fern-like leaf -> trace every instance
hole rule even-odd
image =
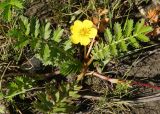
[[[140,47],[138,42],[133,36],[129,38],[130,43],[133,47],[138,48]]]
[[[119,47],[123,52],[127,51],[127,46],[128,46],[124,40],[123,40],[119,43]]]
[[[110,44],[112,41],[112,34],[110,30],[110,29],[107,28],[104,33],[105,38],[107,38],[107,40]]]
[[[144,25],[145,21],[144,19],[141,19],[139,23],[138,21],[135,26],[135,34],[140,32],[140,31]]]
[[[139,32],[142,34],[146,34],[152,31],[154,29],[152,27],[148,26],[143,26],[141,30]]]
[[[121,26],[119,23],[115,23],[114,26],[115,39],[116,41],[121,39],[122,35],[122,31]]]
[[[138,34],[140,35],[137,35],[137,37],[140,41],[145,42],[149,42],[150,40],[148,37],[142,34]]]
[[[38,19],[36,22],[35,28],[34,37],[37,38],[40,31],[39,28],[40,30],[40,24]]]
[[[50,25],[52,25],[48,22],[45,26],[44,33],[44,39],[47,40],[49,38],[52,31],[51,32]]]
[[[111,54],[113,55],[111,56],[117,56],[118,54],[117,48],[115,43],[114,43],[109,46]]]
[[[127,20],[127,24],[125,30],[126,37],[130,36],[132,34],[133,28],[133,20]]]
[[[62,35],[64,30],[59,27],[54,31],[53,36],[53,38],[52,38],[54,41],[59,43],[61,40],[62,39],[60,39]]]
[[[60,66],[60,70],[61,74],[65,75],[66,76],[70,74],[79,72],[82,67],[82,65],[80,61],[71,61],[70,60],[63,62]]]

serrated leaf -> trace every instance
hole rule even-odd
[[[133,37],[130,37],[129,40],[131,43],[130,43],[133,47],[138,48],[139,48],[139,44],[137,40]]]
[[[117,56],[118,55],[117,48],[115,43],[114,43],[109,46],[111,54],[114,56]]]
[[[102,50],[98,51],[97,54],[98,58],[102,60],[103,58],[104,60],[104,54],[103,56]]]
[[[44,33],[44,39],[47,40],[49,38],[52,31],[51,32],[50,25],[52,25],[48,22],[45,26]]]
[[[62,39],[60,39],[63,33],[64,29],[61,29],[60,27],[54,31],[52,40],[54,40],[54,41],[59,43],[61,40]]]
[[[44,60],[48,60],[49,56],[50,58],[50,53],[51,51],[48,45],[49,44],[45,44],[43,52],[43,58]]]
[[[39,20],[36,20],[35,30],[34,37],[37,38],[40,30],[39,31],[40,25]]]
[[[58,90],[55,94],[56,100],[56,102],[58,102],[60,98],[60,92]]]
[[[127,51],[127,45],[125,41],[123,39],[119,44],[120,49],[124,52]]]
[[[30,23],[26,26],[26,30],[25,35],[29,35],[30,31]]]
[[[120,39],[121,39],[122,35],[122,31],[121,26],[119,23],[115,23],[114,25],[114,29],[115,37],[116,41]]]
[[[18,41],[15,47],[15,48],[19,49],[17,48],[22,48],[26,46],[29,42],[28,38],[22,37],[19,38],[19,43]]]
[[[68,40],[64,42],[64,50],[66,51],[72,48],[72,44],[71,40]]]
[[[135,34],[140,32],[140,31],[144,25],[145,21],[144,19],[141,19],[139,23],[138,21],[135,26],[135,33],[134,31]]]
[[[10,90],[12,88],[18,88],[18,86],[15,82],[11,82],[9,86]]]
[[[11,20],[11,6],[9,5],[7,5],[4,10],[3,13],[3,17],[6,21],[10,22]]]
[[[133,20],[128,20],[127,23],[125,30],[126,37],[130,36],[132,32],[133,28]]]
[[[153,28],[149,26],[143,26],[143,27],[139,32],[139,33],[143,34],[141,33],[146,34],[150,32],[153,31]]]
[[[33,50],[35,50],[35,51],[40,49],[41,44],[41,40],[34,38],[32,39],[32,43],[30,44]]]
[[[23,23],[26,28],[29,23],[29,21],[27,17],[21,15],[20,18]]]
[[[69,91],[69,96],[70,96],[75,99],[80,97],[80,96],[77,91]]]
[[[111,43],[112,41],[112,34],[110,30],[110,29],[107,28],[104,33],[105,38],[107,38],[108,42]]]
[[[23,4],[18,0],[11,0],[9,4],[18,8],[22,9],[23,8]]]
[[[4,10],[6,6],[10,5],[7,3],[9,2],[4,2],[0,3],[0,10]]]
[[[82,65],[80,61],[67,61],[63,63],[60,65],[60,70],[61,74],[65,75],[69,75],[70,74],[79,72],[82,66]]]
[[[137,37],[140,41],[145,42],[149,42],[150,41],[149,37],[146,36],[142,34],[138,34],[140,35],[137,35]]]

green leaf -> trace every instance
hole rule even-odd
[[[18,8],[22,9],[23,7],[22,3],[18,0],[11,0],[10,3],[10,5],[14,6]]]
[[[4,96],[2,92],[0,92],[0,100],[2,100]]]
[[[33,50],[35,50],[35,51],[40,49],[41,45],[41,40],[34,38],[33,37],[31,44],[30,44]]]
[[[64,107],[65,108],[61,107],[63,108],[59,107],[56,107],[52,110],[55,112],[60,112],[58,113],[62,112],[66,112],[68,110]],[[66,105],[67,105],[67,104],[66,103]]]
[[[21,15],[20,18],[24,25],[27,30],[27,28],[28,24],[29,26],[29,21],[27,17]]]
[[[19,43],[18,41],[15,48],[16,48],[19,49],[17,48],[22,48],[26,46],[29,42],[29,39],[24,37],[20,37],[19,39]]]
[[[68,40],[64,42],[64,50],[66,51],[72,48],[72,44],[71,40]]]
[[[4,10],[6,6],[10,5],[7,3],[9,2],[4,2],[0,3],[0,10]]]
[[[55,94],[56,100],[56,102],[58,102],[60,98],[60,92],[58,90]]]
[[[128,20],[127,23],[125,30],[126,37],[129,37],[131,35],[133,28],[133,20]]]
[[[64,29],[61,29],[60,27],[54,31],[52,40],[54,40],[54,41],[59,43],[61,40],[62,39],[60,39],[63,33]]]
[[[115,23],[114,25],[114,29],[115,37],[116,41],[121,39],[122,35],[122,31],[121,26],[119,23]]]
[[[150,41],[149,37],[146,36],[142,34],[138,34],[140,35],[137,35],[137,37],[140,41],[145,42],[149,42]]]
[[[127,45],[125,41],[123,40],[122,40],[119,45],[120,49],[124,52],[127,51]]]
[[[4,10],[3,13],[3,17],[6,21],[10,22],[11,20],[11,6],[9,5],[7,5]]]
[[[30,31],[30,23],[26,26],[26,30],[25,35],[29,35]]]
[[[45,26],[44,33],[44,39],[47,40],[49,38],[52,31],[51,32],[50,25],[52,25],[48,22]]]
[[[129,40],[131,43],[130,43],[133,47],[138,48],[139,48],[139,44],[137,40],[133,37],[130,37]]]
[[[80,96],[77,91],[69,91],[69,96],[70,96],[75,99],[79,98]]]
[[[51,51],[48,45],[49,44],[45,44],[44,48],[43,52],[44,50],[43,55],[43,59],[47,61],[50,56],[50,53]]]
[[[40,31],[39,28],[40,30],[40,25],[39,20],[36,20],[35,30],[34,37],[37,38]]]
[[[153,31],[153,28],[149,26],[143,26],[143,27],[140,31],[139,33],[143,34],[141,33],[146,34],[150,32]]]
[[[112,41],[112,34],[110,30],[110,29],[107,28],[104,33],[105,38],[107,38],[108,42],[111,43]]]
[[[144,25],[145,21],[144,19],[141,19],[139,23],[138,21],[135,26],[135,33],[134,31],[135,34],[140,32]]]
[[[118,55],[117,48],[115,43],[114,43],[110,45],[110,51],[113,56],[117,56]]]
[[[77,60],[78,61],[71,61],[70,60],[63,62],[60,66],[60,70],[61,74],[65,75],[69,75],[70,74],[79,72],[82,67],[82,63],[81,62]]]

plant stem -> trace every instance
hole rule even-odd
[[[96,38],[93,38],[90,46],[88,50],[87,54],[85,58],[88,58],[89,55],[93,46],[95,39]]]
[[[0,90],[2,90],[2,81],[5,74],[8,68],[11,63],[11,60],[6,67],[3,73],[0,78]]]
[[[94,72],[86,73],[86,76],[88,76],[92,75],[104,80],[108,80],[107,81],[111,78],[105,76],[93,71]]]
[[[88,67],[92,62],[94,59],[93,55],[86,64],[85,62],[83,68],[81,72],[77,77],[77,81],[79,82],[83,77],[83,75],[84,77],[86,72],[87,72]]]
[[[87,63],[87,67],[88,66],[93,62],[94,58],[94,56],[92,56]]]
[[[86,57],[86,46],[84,46],[84,60]]]

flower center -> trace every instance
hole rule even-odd
[[[80,35],[83,36],[88,36],[90,31],[90,29],[88,28],[82,28],[80,31]]]

